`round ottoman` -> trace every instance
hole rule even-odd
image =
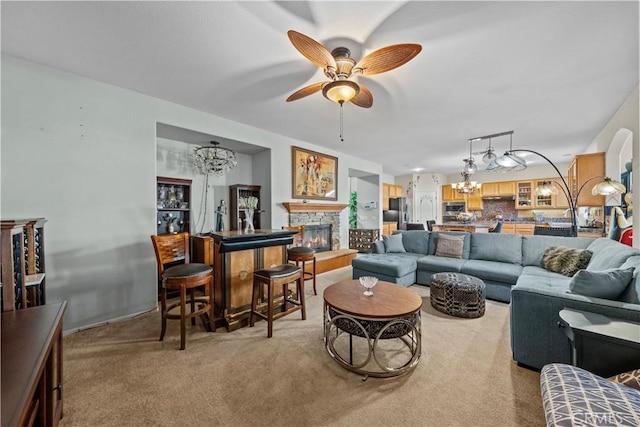
[[[430,301],[432,306],[437,310],[446,314],[458,317],[471,318],[483,317],[485,310],[485,285],[483,281],[476,277],[464,274],[452,272],[444,272],[432,275],[430,287]]]

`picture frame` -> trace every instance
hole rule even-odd
[[[294,146],[292,146],[292,198],[299,199],[337,200],[338,196],[338,190],[337,186],[338,178],[338,161],[337,157],[324,154]]]

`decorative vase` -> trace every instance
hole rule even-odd
[[[174,231],[174,224],[172,223],[168,223],[167,228],[168,233],[173,233]]]
[[[246,212],[246,216],[245,220],[246,222],[244,231],[247,232],[251,232],[255,231],[255,229],[253,223],[254,210],[249,208]]]
[[[631,172],[632,170],[632,161],[630,161],[626,163],[625,166],[627,172]]]

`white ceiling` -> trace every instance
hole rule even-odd
[[[514,129],[513,147],[535,149],[559,163],[584,150],[638,84],[639,45],[638,2],[523,2],[391,1],[289,2],[281,1],[237,2],[1,2],[2,52],[58,68],[382,164],[386,174],[399,175],[411,173],[413,168],[448,174],[460,172],[468,155],[470,138]],[[294,29],[324,44],[329,50],[340,45],[348,47],[356,60],[376,49],[397,43],[421,43],[424,51],[399,69],[360,80],[373,92],[374,104],[369,110],[346,104],[344,111],[344,143],[339,140],[339,107],[318,94],[287,104],[286,97],[303,86],[324,80],[322,73],[293,47],[285,32]],[[507,148],[508,138],[493,139],[498,152]],[[473,146],[474,151],[484,148],[485,142]]]

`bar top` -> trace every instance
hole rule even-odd
[[[206,233],[205,235],[212,237],[217,241],[234,242],[257,240],[264,240],[289,237],[298,233],[294,230],[268,229],[257,229],[251,232],[246,232],[242,230],[238,230]]]

